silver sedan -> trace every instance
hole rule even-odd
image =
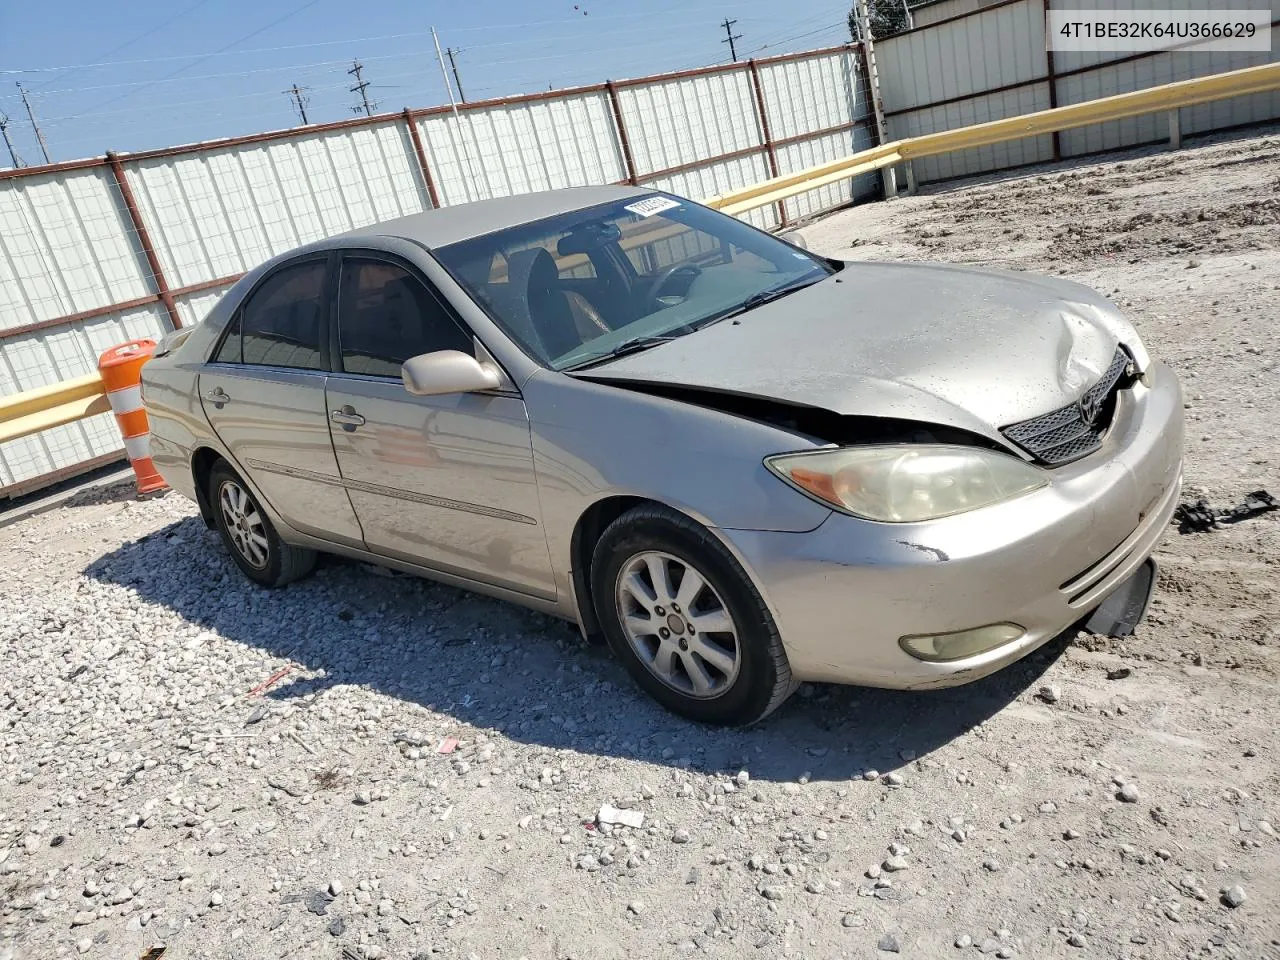
[[[535,194],[442,209],[362,229],[278,256],[240,279],[202,323],[169,335],[142,373],[155,463],[170,485],[194,499],[246,577],[273,588],[309,573],[320,550],[375,562],[569,618],[590,639],[603,637],[642,687],[670,709],[700,721],[749,724],[776,709],[803,679],[916,689],[965,683],[1003,667],[1093,614],[1094,622],[1131,630],[1150,592],[1150,556],[1175,507],[1181,481],[1182,394],[1171,370],[1150,358],[1134,329],[1111,303],[1084,287],[1058,279],[950,266],[844,262],[823,257],[680,197],[633,187],[600,187]]]

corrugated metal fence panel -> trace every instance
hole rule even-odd
[[[125,169],[169,283],[176,288],[245,272],[270,257],[305,243],[378,221],[419,212],[429,207],[417,171],[416,159],[404,124],[392,122],[130,163]]]
[[[644,185],[696,200],[748,186],[766,179],[771,175],[764,150],[757,153],[727,161],[716,162],[661,178],[646,180]],[[762,229],[773,229],[781,224],[774,204],[744,213],[741,218]]]
[[[193,294],[175,297],[175,305],[180,316],[184,327],[194,325],[202,321],[207,314],[232,285],[226,284]]]
[[[1168,52],[1140,60],[1103,66],[1059,81],[1059,104],[1065,105],[1181,80],[1269,62],[1277,53],[1224,52],[1202,53]],[[1114,149],[1168,138],[1168,113],[1161,112],[1063,132],[1060,136],[1064,157]],[[1181,128],[1184,135],[1280,117],[1280,92],[1276,91],[1185,108],[1181,112]]]
[[[860,59],[854,50],[823,56],[763,65],[758,69],[772,139],[779,140],[834,127],[868,117],[870,109],[860,68]]]
[[[159,303],[102,316],[86,321],[0,341],[0,395],[9,395],[96,372],[98,355],[109,348],[135,338],[159,338],[168,330],[167,317]],[[112,453],[123,447],[113,416],[102,415],[0,445],[0,488],[8,487]]]
[[[891,113],[946,99],[980,93],[1008,85],[1042,78],[1045,74],[1045,21],[1042,0],[1025,0],[927,29],[911,31],[877,42],[875,47],[884,111]]]
[[[461,112],[456,121],[451,113],[439,113],[417,121],[442,205],[447,205],[543,190],[618,182],[627,176],[607,94],[599,92],[561,98],[534,100]]]
[[[959,102],[893,116],[887,122],[889,139],[894,140],[955,128],[1049,108],[1048,83],[1040,83],[1000,93],[966,99]],[[1045,135],[979,148],[919,159],[914,162],[916,179],[920,183],[968,175],[1052,159],[1052,136]]]
[[[744,63],[743,69],[636,86],[620,87],[617,93],[638,176],[725,154],[763,144],[750,76]]]
[[[1233,0],[1230,4],[1216,3],[1211,0],[1125,0],[1121,7],[1143,10],[1198,10],[1224,6],[1241,9],[1271,10],[1273,20],[1280,15],[1280,0]],[[1062,50],[1054,52],[1055,71],[1060,74],[1105,64],[1123,58],[1126,54],[1113,51],[1071,51]],[[1087,19],[1087,11],[1094,10],[1114,11],[1118,7],[1117,0],[1052,0],[1054,10],[1067,9],[1083,11],[1081,19]],[[1196,63],[1213,55],[1205,53],[1194,54]],[[1231,67],[1224,67],[1210,72],[1218,72]]]
[[[1267,63],[1280,56],[1280,46],[1273,44],[1273,52],[1208,52],[1168,51],[1133,61],[1114,63],[1123,57],[1113,52],[1088,52],[1064,51],[1055,53],[1055,70],[1060,74],[1080,70],[1087,71],[1058,79],[1058,103],[1065,105],[1197,77]],[[1060,134],[1063,156],[1111,150],[1168,138],[1168,114],[1158,113],[1064,132]],[[1280,117],[1280,92],[1273,92],[1219,101],[1181,110],[1181,126],[1183,135]],[[1203,9],[1205,0],[1132,0],[1136,8],[1183,9]],[[1239,7],[1270,10],[1273,20],[1280,16],[1280,0],[1242,0]],[[1115,10],[1115,0],[1072,0],[1072,8]]]
[[[874,130],[866,126],[859,126],[854,129],[779,147],[777,153],[780,173],[785,174],[841,158],[855,152],[875,146]],[[870,174],[826,186],[797,196],[784,201],[789,219],[794,220],[812,216],[820,212],[878,195],[880,190],[879,174]]]
[[[772,137],[776,142],[862,121],[861,125],[780,146],[776,150],[780,175],[835,159],[876,145],[867,80],[861,68],[861,58],[854,49],[821,56],[760,66],[759,73]],[[877,176],[833,184],[784,201],[789,219],[800,219],[878,192]]]
[[[11,329],[147,296],[155,292],[149,285],[149,275],[110,170],[98,169],[30,176],[0,181],[0,330]]]
[[[993,0],[934,0],[936,1],[912,8],[912,16],[915,27],[919,28],[936,22],[945,19],[974,11],[989,4]]]

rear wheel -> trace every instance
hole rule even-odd
[[[716,538],[687,517],[655,504],[628,510],[605,530],[595,548],[592,565],[592,590],[598,616],[610,646],[642,688],[670,710],[694,720],[719,724],[749,724],[771,713],[796,687],[774,620],[740,564]]]
[[[208,490],[209,501],[213,508],[215,524],[232,559],[246,576],[263,586],[278,587],[303,577],[314,568],[317,556],[314,551],[292,546],[280,539],[269,519],[243,481],[225,461],[218,461],[210,471]]]

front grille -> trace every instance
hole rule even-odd
[[[1098,450],[1114,415],[1116,393],[1122,388],[1131,359],[1122,347],[1117,347],[1114,357],[1105,373],[1078,401],[1041,416],[1005,427],[1002,432],[1009,440],[1046,465],[1055,466],[1071,462]],[[1093,411],[1092,417],[1086,416],[1086,411]]]

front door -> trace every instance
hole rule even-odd
[[[410,356],[454,348],[474,355],[473,339],[424,280],[401,262],[377,257],[347,255],[340,270],[336,372],[328,380],[327,395],[333,449],[370,551],[541,597],[555,597],[548,547],[541,520],[532,456],[530,426],[522,398],[514,390],[420,398],[406,392],[399,369]]]
[[[198,384],[206,417],[235,462],[233,466],[253,484],[274,511],[292,527],[305,533],[354,546],[363,546],[362,535],[350,500],[342,485],[330,437],[325,392],[327,361],[326,314],[332,291],[326,290],[327,256],[288,263],[264,279],[238,311],[212,362],[202,367]]]

